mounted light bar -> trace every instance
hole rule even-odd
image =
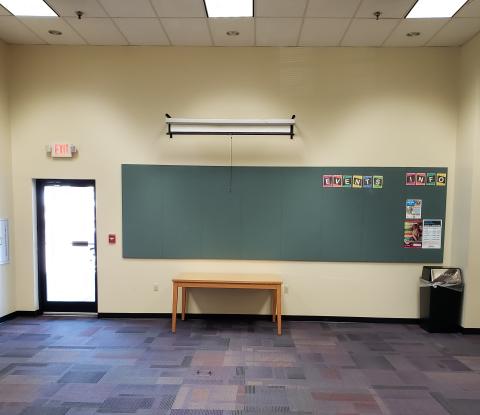
[[[207,12],[208,17],[212,18],[217,17],[253,17],[254,13],[253,6],[253,0],[204,0]]]
[[[12,14],[16,16],[24,16],[47,17],[58,17],[54,10],[47,4],[42,0],[0,0],[0,4],[5,8]]]
[[[468,0],[418,0],[416,4],[408,14],[405,18],[449,18],[455,15],[462,7]]]
[[[221,135],[225,136],[242,135],[268,135],[289,136],[293,139],[294,135],[295,115],[290,119],[201,119],[179,118],[172,118],[166,113],[166,122],[168,129],[167,135],[171,138],[175,135]]]

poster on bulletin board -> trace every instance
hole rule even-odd
[[[8,220],[6,219],[0,219],[0,265],[9,263],[9,246],[8,225]]]

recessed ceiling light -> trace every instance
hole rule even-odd
[[[240,32],[235,30],[230,30],[232,31],[228,31],[225,33],[229,36],[239,36]]]
[[[0,0],[0,4],[4,7],[11,13],[16,16],[28,16],[51,17],[58,17],[54,10],[53,10],[42,0]]]
[[[59,36],[63,34],[61,31],[55,30],[48,30],[48,33],[52,35]]]
[[[206,9],[207,11],[208,17],[253,17],[253,0],[205,0]]]
[[[446,18],[451,17],[456,14],[459,9],[468,1],[466,0],[418,0],[415,5],[406,17],[407,18]]]
[[[421,33],[419,32],[412,31],[414,32],[409,32],[405,35],[408,37],[417,37],[421,35]]]

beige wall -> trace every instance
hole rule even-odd
[[[464,269],[466,286],[464,304],[463,327],[480,327],[480,303],[478,299],[478,294],[480,290],[480,219],[479,215],[480,211],[480,36],[478,36],[462,48],[461,53],[460,96],[459,127],[457,143],[456,168],[457,173],[454,212],[454,222],[452,260]]]
[[[281,274],[289,289],[284,298],[286,314],[391,317],[417,317],[419,264],[370,264],[240,261],[122,260],[121,243],[110,247],[106,240],[108,232],[121,235],[121,163],[194,164],[224,164],[229,162],[229,140],[221,137],[181,137],[170,140],[165,136],[164,113],[188,117],[287,117],[296,113],[298,121],[298,136],[294,141],[279,137],[234,138],[234,163],[242,165],[355,166],[447,166],[450,173],[447,210],[446,263],[451,261],[451,233],[457,124],[457,67],[459,52],[457,48],[406,49],[212,48],[99,47],[12,47],[12,135],[14,176],[14,208],[17,222],[15,243],[17,248],[17,309],[34,310],[36,305],[32,194],[32,178],[91,178],[97,181],[99,312],[169,312],[171,297],[171,277],[183,271],[272,272]],[[192,311],[247,313],[268,310],[268,298],[262,294],[228,293],[220,299],[208,292],[193,293]],[[53,141],[69,142],[78,145],[80,155],[73,161],[52,161],[45,156],[44,145]],[[153,292],[153,284],[160,284],[159,292]]]
[[[11,184],[12,178],[11,163],[10,130],[8,112],[8,95],[7,72],[7,46],[0,41],[0,218],[8,218],[10,222],[10,227],[13,227],[12,214],[12,191]],[[13,271],[13,264],[0,265],[0,317],[15,311],[15,295]]]

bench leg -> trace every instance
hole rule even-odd
[[[272,290],[272,322],[275,322],[276,320],[276,290]]]
[[[177,309],[178,301],[178,287],[177,283],[173,283],[173,287],[172,306],[172,333],[175,333],[176,331]]]
[[[277,334],[280,335],[282,334],[282,319],[281,315],[282,311],[282,301],[281,296],[282,286],[280,285],[276,290],[276,299],[277,319]]]
[[[182,287],[182,320],[185,320],[186,311],[187,307],[187,289],[186,287]]]

